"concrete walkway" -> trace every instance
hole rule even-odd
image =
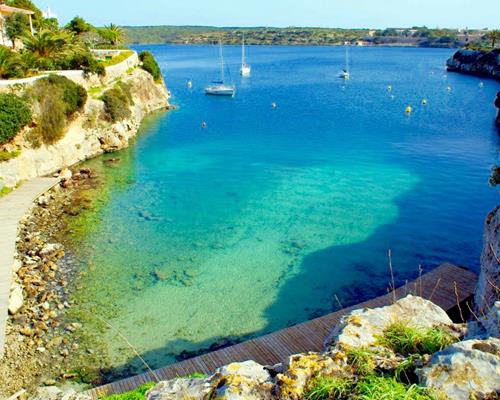
[[[55,178],[34,178],[4,197],[0,198],[0,356],[3,354],[5,341],[6,325],[8,317],[8,308],[12,274],[12,267],[14,263],[14,256],[16,248],[16,240],[18,232],[18,224],[20,220],[32,206],[35,199],[58,183],[59,179]]]

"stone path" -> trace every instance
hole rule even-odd
[[[14,263],[14,257],[16,246],[16,241],[18,230],[18,224],[20,220],[32,206],[35,199],[58,183],[58,178],[34,178],[9,194],[0,198],[0,356],[4,351],[6,323],[8,318],[8,308],[12,274],[12,267]]]

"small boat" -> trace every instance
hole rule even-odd
[[[349,80],[350,79],[349,64],[349,46],[347,42],[345,44],[345,51],[346,49],[345,55],[346,59],[345,60],[345,67],[340,74],[339,77],[345,80]]]
[[[205,92],[207,95],[224,96],[234,96],[236,91],[235,86],[224,83],[225,75],[224,71],[225,67],[222,47],[222,43],[223,42],[219,41],[219,47],[220,69],[220,81],[213,82],[213,83],[205,88]]]
[[[240,71],[241,76],[246,77],[250,76],[251,74],[251,66],[246,63],[245,43],[245,39],[243,35],[242,50],[242,61]]]

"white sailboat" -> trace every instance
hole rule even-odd
[[[227,96],[234,96],[236,91],[235,86],[233,85],[229,85],[224,83],[225,79],[225,70],[224,72],[225,67],[223,55],[222,44],[219,40],[219,46],[220,68],[220,81],[213,82],[213,84],[206,87],[204,92],[208,95]]]
[[[246,77],[250,76],[251,74],[251,66],[246,63],[245,43],[245,39],[243,35],[242,50],[242,62],[241,66],[240,71],[241,76]]]
[[[349,62],[349,45],[346,41],[345,46],[345,66],[341,73],[340,73],[339,77],[345,80],[349,80],[350,79]]]

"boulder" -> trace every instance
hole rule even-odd
[[[391,305],[379,308],[369,309],[360,309],[353,311],[342,318],[325,341],[326,350],[337,347],[341,349],[346,349],[354,347],[359,347],[379,349],[377,337],[381,336],[385,329],[395,322],[404,322],[406,325],[414,327],[431,328],[437,326],[453,326],[453,323],[444,310],[433,303],[420,297],[409,295]]]
[[[11,315],[15,315],[22,308],[24,301],[23,290],[21,286],[16,282],[15,281],[12,285],[10,294],[9,299],[9,303],[8,310]]]
[[[484,229],[484,244],[481,259],[481,263],[480,274],[475,294],[475,299],[476,315],[482,315],[487,314],[495,302],[500,300],[500,295],[499,291],[500,283],[500,206],[497,206],[486,218]]]
[[[253,361],[247,361],[240,363],[234,363],[220,368],[211,376],[204,378],[180,378],[167,381],[161,382],[148,392],[147,397],[148,400],[176,400],[187,399],[206,400],[214,398],[221,400],[264,400],[273,398],[272,394],[273,384],[270,374],[263,366]]]
[[[217,371],[221,378],[215,391],[215,398],[222,400],[265,400],[274,398],[272,392],[274,387],[273,382],[269,373],[263,366],[253,361],[247,361],[242,363],[236,363],[230,364],[219,369]]]
[[[347,365],[347,357],[342,351],[336,351],[328,354],[313,353],[301,354],[291,356],[288,360],[285,373],[276,375],[276,384],[279,395],[278,399],[290,399],[297,400],[302,399],[305,391],[310,380],[318,375],[339,375],[344,376],[350,373],[350,369]]]
[[[212,376],[207,378],[179,378],[159,383],[147,393],[146,398],[148,400],[176,400],[191,399],[202,400],[209,399],[214,390],[214,386],[218,379]]]
[[[468,340],[454,344],[433,355],[427,366],[416,371],[422,384],[438,397],[456,400],[483,399],[500,391],[500,340],[495,338],[483,340]]]
[[[61,181],[64,181],[71,180],[73,174],[72,173],[68,168],[63,168],[65,169],[62,169],[58,176]]]

